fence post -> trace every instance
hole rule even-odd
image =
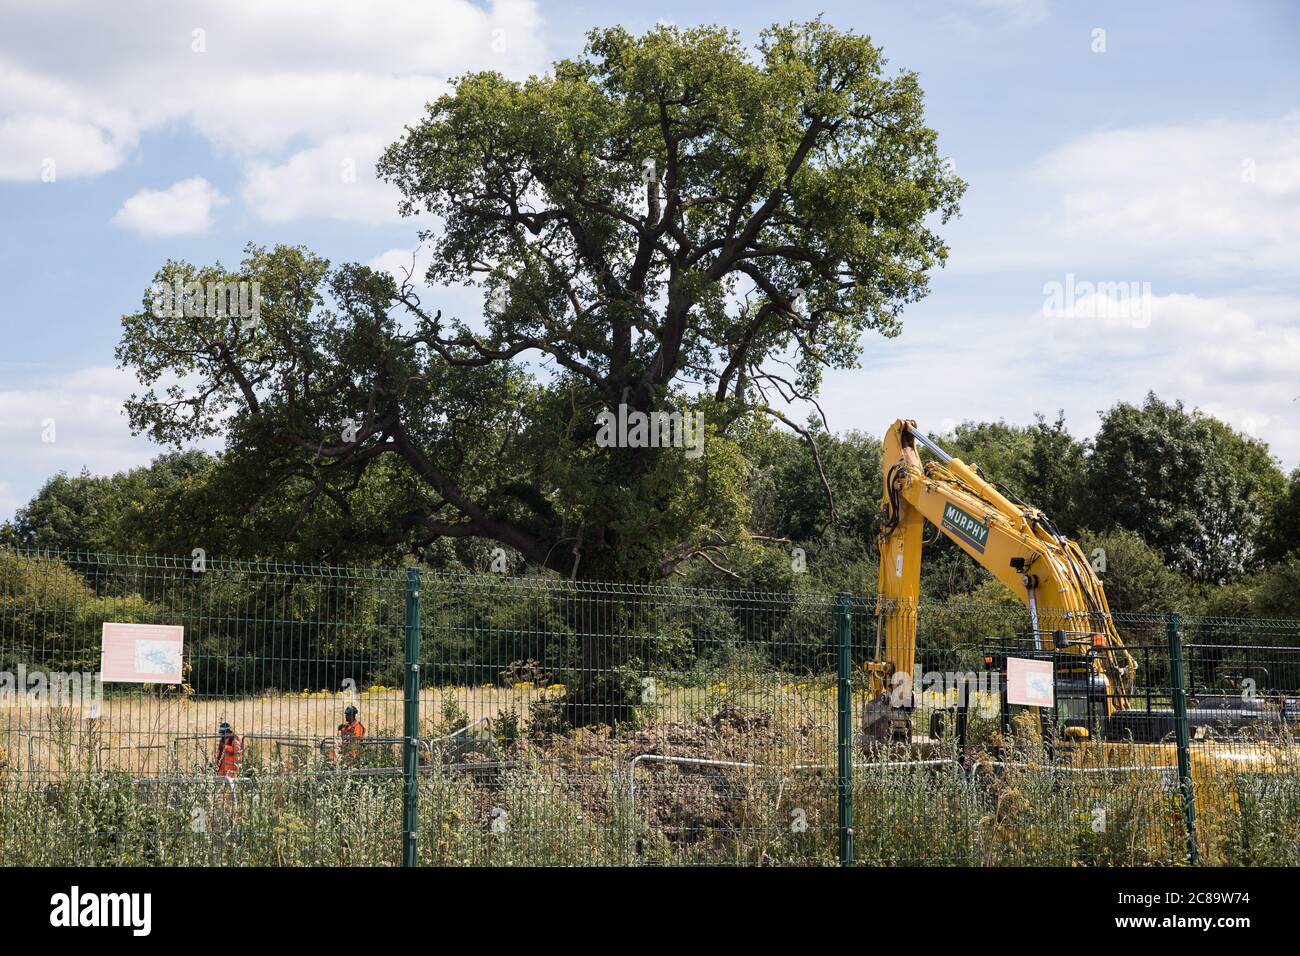
[[[1188,843],[1189,862],[1193,865],[1199,864],[1195,811],[1195,798],[1190,759],[1190,748],[1184,668],[1180,629],[1181,619],[1179,614],[1171,613],[1166,616],[1167,632],[1170,657],[1170,682],[1175,721],[1179,782],[1183,803]]]
[[[848,866],[853,864],[852,773],[853,741],[852,711],[851,596],[846,593],[839,593],[837,607],[838,659],[837,705],[838,709],[837,733],[838,755],[838,813],[839,865]]]
[[[418,810],[418,765],[420,662],[420,571],[416,568],[408,568],[406,582],[406,599],[404,668],[403,823],[403,867],[417,866]]]

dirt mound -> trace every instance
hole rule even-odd
[[[541,742],[521,740],[502,758],[526,764],[536,759],[540,769],[562,781],[589,813],[609,812],[611,800],[626,797],[627,770],[638,755],[674,760],[647,759],[635,763],[635,805],[653,829],[670,841],[693,843],[743,826],[743,804],[756,776],[780,772],[796,763],[819,763],[813,749],[818,729],[811,719],[746,709],[727,702],[711,714],[693,719],[650,722],[614,735],[606,728],[582,728],[569,735]],[[493,786],[496,780],[474,773],[477,784]],[[622,782],[611,791],[611,776]]]
[[[716,731],[750,736],[775,737],[774,720],[772,713],[764,711],[747,712],[735,705],[729,703],[724,705],[707,720]]]

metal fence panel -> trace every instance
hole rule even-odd
[[[1093,654],[1078,622],[1040,620],[1037,633],[1021,607],[953,602],[879,612],[874,596],[750,592],[572,582],[540,577],[449,577],[408,569],[351,569],[171,558],[0,551],[0,865],[486,865],[687,864],[823,865],[1180,864],[1189,860],[1189,821],[1198,860],[1213,863],[1300,863],[1300,749],[1294,742],[1300,681],[1300,622],[1182,618],[1183,681],[1163,612],[1115,618],[1133,657],[1133,693],[1098,693],[1083,675]],[[184,684],[95,684],[104,622],[184,626]],[[917,673],[895,683],[913,701],[911,739],[878,747],[862,733],[869,702],[863,669],[881,636],[900,626],[917,630]],[[1051,661],[1055,704],[1042,710],[1007,702],[1006,658]],[[357,707],[365,736],[343,729],[348,706]],[[223,721],[239,739],[235,758],[218,732]],[[1175,714],[1182,687],[1187,719]]]

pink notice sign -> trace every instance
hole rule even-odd
[[[1008,704],[1042,707],[1054,707],[1054,679],[1052,662],[1007,657],[1007,700]]]
[[[182,671],[184,628],[179,626],[115,623],[103,624],[101,679],[104,683],[115,682],[178,684],[182,682]]]

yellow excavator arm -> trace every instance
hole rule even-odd
[[[1126,708],[1133,688],[1135,664],[1114,627],[1101,582],[1077,543],[1061,535],[1044,513],[983,478],[976,467],[948,455],[907,420],[897,420],[885,436],[883,452],[884,484],[879,542],[880,557],[875,655],[867,667],[871,698],[864,731],[883,740],[910,735],[910,708],[892,706],[890,692],[903,679],[910,688],[915,665],[917,619],[924,526],[927,520],[1017,595],[1029,609],[1032,638],[1039,649],[1087,652],[1107,686],[1108,711]],[[937,459],[922,463],[917,444],[931,452]]]

